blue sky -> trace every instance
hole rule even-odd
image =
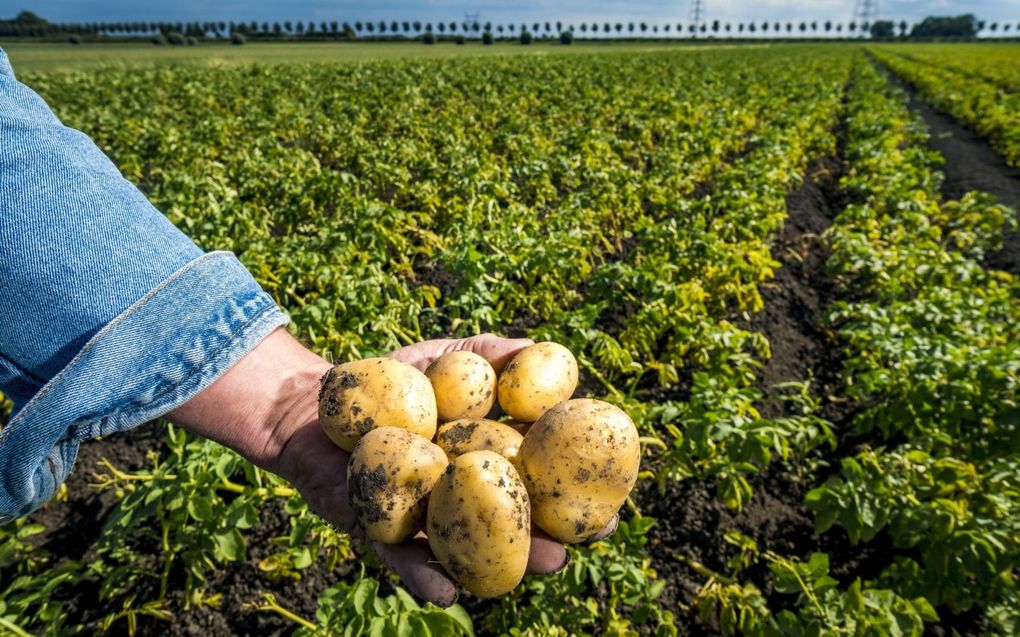
[[[689,16],[689,1],[659,2],[648,0],[524,0],[493,2],[474,2],[462,0],[430,0],[423,2],[400,0],[351,1],[307,0],[272,2],[265,0],[181,0],[157,2],[130,0],[0,0],[0,17],[9,17],[26,8],[54,21],[126,21],[255,20],[262,21],[383,20],[462,21],[465,12],[478,12],[482,21],[505,22],[561,21],[566,22],[612,21],[686,22]],[[849,21],[853,16],[855,0],[705,0],[707,18],[730,22],[772,20],[818,20]],[[1020,22],[1020,2],[1001,0],[879,0],[879,17],[916,21],[927,15],[950,15],[972,13],[985,20]]]

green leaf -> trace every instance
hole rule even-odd
[[[212,507],[209,501],[203,498],[194,497],[188,500],[187,508],[189,515],[194,519],[198,521],[206,521],[212,518],[213,514]]]

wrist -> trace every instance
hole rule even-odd
[[[224,444],[258,466],[290,478],[282,459],[288,443],[296,432],[317,422],[319,378],[330,368],[330,364],[305,348],[281,327],[272,333],[212,384],[168,416],[174,422],[189,430]]]

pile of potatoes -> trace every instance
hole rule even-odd
[[[557,343],[541,342],[521,350],[498,376],[486,359],[469,352],[451,352],[435,360],[424,373],[410,365],[388,358],[373,358],[337,365],[322,378],[319,399],[320,424],[331,441],[351,453],[348,469],[349,501],[367,538],[384,543],[399,543],[425,528],[432,551],[447,572],[468,591],[483,598],[504,594],[518,585],[525,572],[530,548],[532,523],[563,543],[580,543],[602,529],[621,508],[636,481],[640,457],[638,433],[630,417],[614,405],[593,399],[570,399],[578,382],[578,364],[570,351]],[[514,422],[510,424],[487,419],[496,401]]]

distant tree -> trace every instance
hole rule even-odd
[[[446,23],[444,22],[438,22],[436,26],[438,31],[441,33],[445,33],[446,27]]]
[[[842,33],[843,29],[843,25],[841,23],[837,23],[836,25],[836,29],[837,33]]]
[[[798,28],[798,30],[802,33],[800,34],[805,34],[807,30],[807,24],[803,21],[799,23]]]
[[[744,23],[740,22],[742,23],[738,23],[738,33],[743,33],[745,27]]]
[[[752,34],[756,32],[756,25],[754,22],[750,22],[752,23],[749,23],[748,29]]]
[[[296,30],[298,34],[303,34],[305,30],[304,22],[300,21],[299,20],[296,24]]]
[[[387,23],[384,21],[380,21],[378,25],[378,30],[381,34],[386,32],[387,30]]]
[[[504,25],[501,24],[496,27],[497,32],[501,34],[501,36],[504,32]]]
[[[336,36],[340,31],[340,26],[339,22],[334,20],[329,23],[329,30],[332,35]]]
[[[999,26],[998,22],[991,22],[989,25],[989,30],[994,33],[998,30],[998,26]]]
[[[615,29],[618,34],[622,32],[623,28],[623,24],[619,22],[618,21],[615,25]]]
[[[279,37],[282,33],[282,26],[280,22],[274,22],[273,25],[273,33]]]
[[[942,17],[930,16],[913,26],[909,38],[939,37],[974,38],[979,31],[978,22],[972,14],[965,14],[954,17]]]
[[[670,34],[671,25],[667,23],[663,27],[664,32],[668,34],[669,32]]]
[[[852,33],[856,32],[857,26],[857,25],[854,21],[850,21],[852,22],[849,22],[848,27],[849,31]]]
[[[361,32],[364,30],[362,21],[356,21],[354,25],[357,32]]]
[[[731,23],[729,23],[727,22],[724,27],[724,29],[726,33],[730,33],[731,31]]]
[[[831,32],[833,25],[833,24],[830,20],[826,20],[823,25],[824,31],[827,33]]]
[[[490,21],[488,21],[484,23],[484,30],[487,31],[492,31],[492,25]]]
[[[422,23],[421,22],[417,20],[413,22],[413,28],[416,33],[420,32],[422,27]]]
[[[369,33],[373,33],[375,30],[375,24],[370,21],[365,23],[365,30],[369,32]],[[300,22],[299,25],[300,27]]]
[[[720,21],[717,19],[712,21],[711,29],[714,33],[718,33],[721,27]]]
[[[872,38],[877,40],[892,39],[895,35],[895,30],[894,23],[889,20],[880,20],[870,24],[870,34]]]
[[[643,22],[639,23],[639,28],[642,33],[644,33],[647,31],[648,27],[647,23]]]
[[[523,28],[519,36],[519,40],[520,44],[525,45],[530,45],[533,40],[532,34]]]
[[[558,20],[555,24],[556,26],[556,30],[557,32],[561,32],[563,30],[562,23],[559,21]]]
[[[628,23],[628,32],[629,32],[633,33],[635,29],[635,26],[633,22],[629,22],[631,23]]]
[[[243,34],[239,32],[234,32],[231,36],[231,44],[236,45],[241,45],[245,44],[247,40]]]
[[[428,32],[432,32],[433,30],[433,26],[431,22],[427,22],[425,25],[425,31]]]
[[[547,34],[551,32],[552,31],[552,27],[549,21],[544,23],[545,30]]]
[[[597,22],[593,22],[590,28],[593,33],[597,33],[599,29],[599,26]]]
[[[810,23],[810,27],[813,34],[818,32],[817,31],[818,29],[818,25],[817,21],[813,21]]]
[[[457,24],[455,21],[451,21],[448,25],[450,31],[452,32],[456,32],[457,28]]]
[[[568,30],[560,32],[559,40],[561,45],[568,45],[572,44],[573,40],[573,36],[572,31]]]
[[[778,21],[774,23],[774,25],[773,30],[778,34],[781,29],[781,25]]]
[[[422,38],[423,43],[427,45],[433,45],[436,41],[436,37],[431,28],[427,28]],[[431,27],[431,23],[426,26]]]
[[[763,22],[762,24],[762,28],[763,32],[767,32],[769,30],[769,26],[770,26],[768,22]]]
[[[582,33],[587,33],[588,27],[586,23],[582,23],[580,26],[580,31],[581,29]]]
[[[458,34],[455,39],[455,43],[458,45],[462,45],[466,44],[466,37],[462,34]]]
[[[979,33],[984,30],[986,25],[985,21],[981,20],[979,20],[976,24],[976,32]]]
[[[309,22],[307,26],[307,33],[310,34],[314,34],[316,31],[316,26],[314,22]]]
[[[292,23],[289,21],[284,21],[283,25],[285,30],[288,34],[293,32]]]
[[[788,34],[792,33],[794,26],[791,22],[787,22],[786,25],[786,30]]]
[[[491,45],[494,43],[494,39],[493,35],[491,31],[486,30],[482,34],[482,41],[483,45]]]
[[[512,23],[508,25],[508,29],[511,34],[515,33],[515,29],[516,25]]]

